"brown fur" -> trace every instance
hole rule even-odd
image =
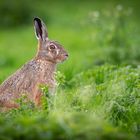
[[[53,92],[56,85],[54,77],[54,75],[56,68],[56,64],[65,60],[68,56],[67,52],[65,51],[61,45],[54,41],[49,40],[47,35],[48,35],[47,31],[46,31],[44,23],[38,18],[35,18],[34,22],[36,22],[35,26],[38,42],[38,51],[36,57],[27,63],[20,69],[18,70],[11,76],[0,85],[0,106],[4,108],[4,107],[9,108],[17,108],[20,106],[14,102],[16,99],[20,98],[22,94],[26,94],[27,98],[38,106],[40,105],[41,95],[42,97],[42,92],[40,88],[39,89],[39,85],[47,85],[51,94],[52,90]],[[38,24],[39,21],[42,26],[41,28]],[[39,31],[42,30],[42,32]]]

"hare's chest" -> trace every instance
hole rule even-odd
[[[54,95],[56,88],[57,84],[54,78],[52,76],[51,78],[49,74],[49,76],[46,74],[42,75],[42,77],[40,83],[42,85],[44,85],[48,87],[49,91],[50,94]]]
[[[41,83],[42,83],[50,87],[51,88],[57,87],[56,86],[56,81],[54,77],[50,75],[47,74],[49,73],[45,73],[40,76],[41,78],[40,79]]]
[[[48,68],[44,68],[44,66],[41,70],[40,68],[40,77],[39,75],[41,83],[48,85],[50,87],[55,87],[56,86],[55,75],[54,73],[56,73]]]

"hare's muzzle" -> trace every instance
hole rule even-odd
[[[67,59],[69,55],[67,54],[63,55],[65,56],[65,59]]]
[[[68,57],[68,54],[65,54],[66,57]]]
[[[67,59],[69,55],[68,54],[67,52],[64,56],[66,61],[66,59]]]
[[[65,61],[68,57],[69,56],[66,52],[65,54],[63,54],[61,58],[61,62]]]

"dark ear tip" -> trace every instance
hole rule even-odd
[[[34,23],[36,21],[37,22],[41,22],[41,19],[37,17],[35,17],[34,19]]]

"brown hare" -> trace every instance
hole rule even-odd
[[[36,55],[32,60],[25,64],[22,68],[18,70],[11,76],[0,85],[0,107],[9,109],[13,108],[17,108],[20,106],[14,101],[19,98],[20,98],[23,93],[26,94],[27,98],[28,99],[32,102],[34,102],[36,106],[40,106],[40,102],[42,94],[43,94],[39,86],[40,85],[47,85],[49,88],[50,94],[54,89],[56,85],[54,77],[55,76],[56,64],[63,61],[67,59],[68,55],[68,54],[60,44],[55,41],[49,40],[48,35],[47,29],[46,29],[45,25],[42,20],[38,18],[34,18],[34,26],[36,35],[38,42],[38,51]]]

